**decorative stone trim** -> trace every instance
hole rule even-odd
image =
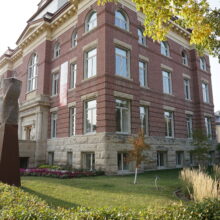
[[[146,106],[150,106],[152,104],[150,102],[142,100],[140,100],[140,105]]]
[[[83,101],[95,98],[97,98],[98,94],[98,92],[93,92],[95,93],[92,93],[81,96],[81,100]]]
[[[54,74],[60,71],[60,66],[57,67],[53,69],[52,69],[51,73]]]
[[[145,61],[145,62],[149,62],[149,58],[145,56],[141,55],[139,55],[139,59]]]
[[[206,117],[208,117],[212,118],[214,116],[208,113],[204,113],[205,118]]]
[[[50,111],[51,112],[56,112],[60,109],[57,107],[53,107],[55,108],[51,108]]]
[[[69,60],[70,65],[71,63],[75,63],[77,61],[77,57],[75,57]]]
[[[191,76],[187,74],[183,73],[183,78],[190,79],[191,79]]]
[[[116,91],[114,91],[114,96],[117,97],[126,99],[133,100],[133,95],[128,94]]]
[[[191,111],[187,111],[186,109],[185,114],[188,115],[193,115],[195,114]]]
[[[83,46],[82,50],[84,51],[97,47],[98,43],[98,40],[97,39],[95,40],[84,46]]]
[[[115,39],[113,40],[114,44],[116,44],[123,47],[128,49],[131,50],[132,50],[132,45],[126,43],[117,39]]]
[[[202,78],[201,81],[205,83],[209,84],[209,81],[206,79]]]
[[[169,71],[173,72],[173,68],[170,67],[166,65],[162,64],[161,63],[161,68]]]
[[[72,102],[68,104],[68,108],[75,107],[76,106],[76,102]]]
[[[175,111],[176,109],[176,108],[168,106],[163,105],[163,109],[166,110],[171,111]]]

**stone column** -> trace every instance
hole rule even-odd
[[[19,158],[18,132],[18,99],[20,95],[21,87],[21,81],[14,78],[10,78],[3,81],[3,95],[0,99],[0,181],[7,184],[11,185],[20,186]]]

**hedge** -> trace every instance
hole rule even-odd
[[[202,202],[198,203],[194,203],[184,204],[180,202],[179,203],[175,203],[159,210],[148,209],[140,211],[127,209],[115,209],[105,208],[93,209],[78,207],[80,208],[74,209],[52,208],[47,205],[47,203],[37,197],[25,192],[21,189],[13,187],[0,183],[0,219],[3,220],[9,219],[24,220],[30,220],[34,219],[38,220],[75,220],[77,219],[88,220],[140,220],[144,219],[151,220],[198,220],[220,220],[220,200],[206,200]]]

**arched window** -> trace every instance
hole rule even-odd
[[[169,46],[167,42],[161,42],[160,46],[161,44],[161,54],[165,56],[170,56]]]
[[[206,65],[206,61],[204,57],[201,57],[200,60],[200,69],[206,71],[207,67]]]
[[[87,18],[86,25],[86,31],[90,31],[96,27],[97,27],[97,13],[95,12],[93,12],[89,14]]]
[[[35,90],[37,87],[37,83],[38,67],[38,58],[36,54],[34,53],[31,57],[29,61],[28,68],[28,87],[27,85],[28,92]]]
[[[126,30],[130,29],[129,28],[128,20],[126,16],[121,11],[117,10],[116,12],[115,10],[115,25],[120,28]]]
[[[146,38],[144,37],[142,29],[138,28],[138,40],[139,44],[146,45]]]
[[[53,58],[56,58],[60,56],[60,43],[58,42],[54,45],[53,54]]]
[[[77,46],[77,32],[75,32],[77,31],[73,32],[71,41],[72,47],[73,48]]]
[[[186,52],[184,51],[182,51],[182,64],[189,66],[188,65],[188,57]]]

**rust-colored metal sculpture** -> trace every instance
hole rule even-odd
[[[18,110],[19,108],[18,103],[18,99],[20,94],[21,86],[21,81],[14,78],[10,78],[8,79],[4,79],[3,84],[3,96],[0,97],[0,181],[7,184],[11,185],[20,186],[19,160],[19,155],[18,132]]]

